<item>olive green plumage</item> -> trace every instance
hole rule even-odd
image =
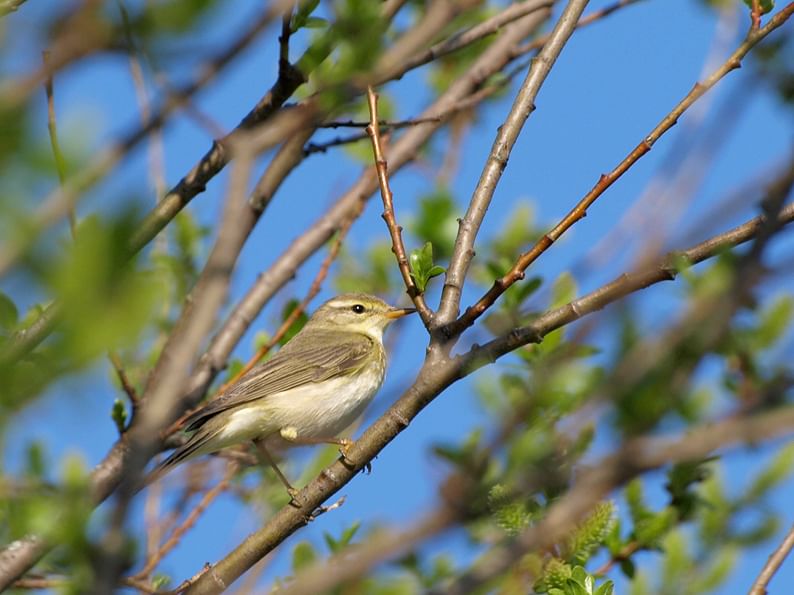
[[[153,473],[149,481],[156,479],[178,464],[192,457],[213,452],[232,445],[249,441],[284,441],[292,443],[313,443],[332,440],[361,414],[382,384],[386,363],[382,339],[383,330],[392,321],[414,310],[393,308],[375,296],[354,293],[336,296],[319,307],[301,331],[271,358],[253,368],[224,392],[191,415],[186,422],[186,430],[193,433],[184,445],[175,450]]]

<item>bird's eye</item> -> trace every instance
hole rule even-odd
[[[364,313],[365,309],[364,305],[358,304],[354,304],[351,309],[354,313],[359,314],[360,314]]]

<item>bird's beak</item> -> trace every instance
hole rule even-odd
[[[385,313],[385,316],[389,319],[394,320],[402,317],[416,312],[416,309],[412,308],[393,308]]]

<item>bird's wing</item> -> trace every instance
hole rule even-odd
[[[373,340],[365,335],[357,333],[315,330],[309,335],[299,333],[269,360],[253,368],[223,394],[209,402],[186,420],[187,430],[195,430],[217,414],[240,405],[309,383],[315,383],[339,376],[347,375],[361,368],[375,347]]]

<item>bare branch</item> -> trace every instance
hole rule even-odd
[[[527,326],[516,329],[506,336],[498,338],[472,351],[467,357],[472,358],[472,365],[480,359],[485,363],[528,343],[540,341],[545,334],[575,321],[585,315],[599,310],[625,296],[659,282],[674,279],[678,271],[674,263],[683,259],[694,265],[710,258],[721,251],[744,243],[756,237],[764,228],[766,221],[765,216],[759,216],[726,232],[717,235],[686,250],[671,252],[654,265],[636,271],[623,274],[598,289],[559,308],[544,313]],[[789,204],[780,210],[777,221],[778,225],[787,225],[794,221],[794,204]]]
[[[769,557],[766,563],[751,587],[748,595],[766,595],[768,585],[774,575],[779,569],[794,546],[794,526],[792,526],[785,536],[781,543]]]
[[[287,595],[311,595],[330,592],[336,587],[367,572],[370,568],[386,560],[396,558],[410,551],[415,545],[441,533],[452,526],[459,516],[447,506],[440,506],[439,508],[412,525],[406,530],[389,532],[385,531],[361,544],[346,549],[341,553],[316,563],[299,572],[293,581],[282,587],[282,594]]]
[[[760,0],[752,0],[751,15],[751,28],[755,30],[760,29],[761,17],[761,11]]]
[[[426,327],[430,325],[434,313],[428,307],[412,276],[404,244],[402,238],[402,227],[398,225],[394,213],[393,194],[389,186],[388,173],[388,168],[381,144],[377,105],[377,95],[370,86],[367,92],[368,105],[371,119],[366,131],[371,139],[377,175],[384,209],[382,216],[387,225],[392,241],[392,250],[397,260],[398,266],[409,296],[415,305]]]
[[[548,41],[534,60],[504,122],[498,131],[465,215],[461,221],[446,276],[436,323],[441,325],[450,323],[457,317],[461,294],[468,268],[474,254],[474,243],[478,232],[514,145],[527,119],[535,107],[534,102],[541,87],[575,27],[589,0],[570,0],[555,26]]]
[[[181,539],[192,527],[207,508],[228,486],[238,469],[237,462],[231,462],[222,480],[211,489],[207,491],[201,499],[194,507],[179,526],[175,528],[168,538],[146,562],[144,566],[140,571],[130,578],[134,580],[140,580],[150,575],[164,557],[178,544]]]
[[[142,405],[127,434],[129,453],[123,466],[123,480],[118,491],[118,498],[97,564],[97,592],[109,592],[118,581],[122,570],[119,555],[124,542],[123,525],[129,503],[137,490],[142,472],[149,459],[160,448],[159,432],[176,417],[183,387],[189,375],[190,365],[195,359],[197,350],[213,326],[215,318],[226,297],[231,274],[239,252],[236,248],[236,229],[238,217],[244,206],[248,180],[254,156],[250,144],[239,146],[238,161],[230,179],[230,185],[218,238],[205,268],[208,274],[202,276],[187,301],[187,305],[170,335],[142,396]]]
[[[473,324],[510,286],[524,277],[524,271],[566,231],[575,223],[586,216],[587,209],[619,178],[642,157],[650,151],[654,143],[673,126],[687,109],[730,72],[740,67],[741,61],[748,52],[773,31],[785,23],[794,11],[794,2],[790,4],[775,15],[766,26],[758,30],[750,30],[744,41],[723,64],[701,83],[696,83],[691,90],[629,154],[608,174],[602,175],[596,184],[563,219],[528,251],[520,255],[513,267],[502,277],[496,280],[490,289],[473,305],[468,307],[463,315],[451,325],[450,334],[458,334]]]
[[[546,11],[550,9],[556,0],[524,0],[526,1],[513,4],[486,20],[444,41],[437,43],[424,52],[403,62],[400,74],[393,75],[397,79],[409,71],[466,47],[478,41],[496,33],[502,28],[512,22],[536,11]]]

